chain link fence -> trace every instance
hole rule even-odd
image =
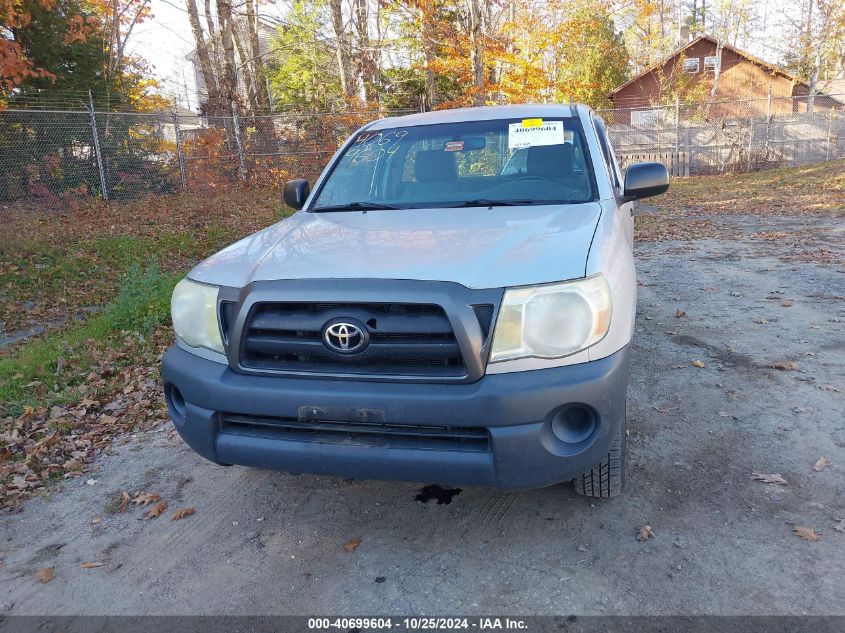
[[[636,161],[655,161],[665,163],[674,176],[751,171],[768,168],[796,166],[845,158],[845,95],[820,95],[815,98],[812,112],[808,112],[807,97],[770,98],[757,100],[651,106],[620,108],[599,112],[609,124],[609,133],[622,168]]]
[[[27,110],[0,110],[0,206],[55,208],[72,205],[92,195],[108,200],[122,200],[181,191],[211,191],[240,186],[280,186],[291,177],[307,177],[313,181],[342,142],[363,124],[385,114],[373,111],[300,115],[284,114],[261,116],[216,117],[193,115]]]
[[[1,206],[56,208],[77,204],[89,196],[120,200],[185,191],[211,191],[239,186],[280,186],[291,177],[315,179],[341,142],[360,126],[384,114],[373,111],[338,113],[219,117],[193,115],[29,110],[0,110],[0,202]],[[602,112],[622,166],[641,160],[664,162],[674,176],[747,171],[845,158],[845,97],[817,96],[813,112],[807,112],[807,97],[614,109]]]

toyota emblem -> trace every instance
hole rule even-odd
[[[341,354],[353,354],[363,351],[369,343],[369,334],[365,326],[359,322],[347,319],[338,319],[330,322],[323,329],[323,339],[324,345],[333,352]]]

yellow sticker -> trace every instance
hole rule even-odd
[[[542,118],[532,118],[528,119],[523,119],[522,124],[523,128],[527,128],[542,127],[543,123]]]

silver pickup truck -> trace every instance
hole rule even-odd
[[[620,494],[625,481],[626,391],[636,304],[632,200],[662,193],[669,187],[666,168],[653,162],[630,165],[623,180],[601,118],[582,105],[520,105],[451,110],[375,120],[347,139],[311,189],[305,179],[287,182],[283,197],[296,214],[232,245],[197,265],[174,290],[171,313],[177,341],[162,360],[166,400],[176,429],[194,450],[215,463],[340,476],[528,489],[572,480],[577,493],[601,498]]]

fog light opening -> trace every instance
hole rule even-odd
[[[178,422],[183,422],[186,417],[186,403],[180,391],[173,385],[168,385],[166,392],[166,397],[168,408],[173,419]]]
[[[582,405],[568,405],[558,410],[554,415],[551,422],[552,431],[556,438],[562,442],[569,444],[576,444],[584,441],[592,435],[596,428],[596,417],[592,409]]]

